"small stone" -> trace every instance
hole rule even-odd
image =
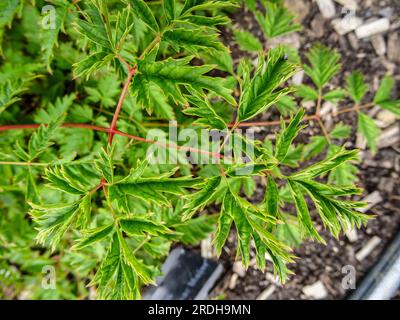
[[[274,284],[279,282],[279,281],[278,277],[275,276],[271,273],[267,272],[265,275],[266,280],[270,282],[270,283],[274,283]]]
[[[362,25],[357,28],[355,32],[356,32],[356,34],[359,39],[366,38],[388,31],[390,27],[390,23],[388,18],[382,18]]]
[[[323,17],[327,19],[333,18],[336,14],[336,11],[335,6],[332,0],[316,0],[320,11]]]
[[[305,73],[304,70],[302,70],[298,72],[293,76],[292,81],[293,85],[297,85],[297,86],[302,84],[303,82],[304,77]]]
[[[305,101],[303,102],[302,103],[302,107],[306,109],[310,109],[314,108],[316,104],[315,103],[314,101]]]
[[[346,236],[351,243],[356,242],[358,240],[358,236],[357,231],[355,228],[351,228],[353,229],[349,229],[346,233],[345,232]]]
[[[391,112],[387,110],[383,110],[377,114],[377,119],[383,123],[383,128],[385,128],[391,125],[396,122],[397,119],[395,115]]]
[[[333,112],[336,108],[336,104],[333,103],[329,101],[327,101],[323,103],[322,107],[320,112],[321,116],[325,116]]]
[[[400,63],[400,40],[399,33],[395,32],[388,35],[388,59],[394,62]]]
[[[336,19],[332,20],[332,24],[336,32],[340,35],[344,35],[352,31],[353,31],[361,25],[362,25],[363,21],[362,19],[354,16],[350,16],[342,19]]]
[[[400,141],[400,130],[399,125],[395,124],[382,132],[378,140],[378,147],[381,149],[389,147],[394,146]]]
[[[232,269],[234,273],[238,274],[238,276],[243,277],[245,277],[246,273],[245,267],[243,265],[241,261],[236,261],[235,263],[234,261],[233,267]]]
[[[380,191],[374,191],[363,199],[362,202],[366,202],[367,204],[367,206],[359,210],[362,212],[366,212],[368,211],[383,200],[379,192]]]
[[[275,290],[275,286],[273,285],[270,286],[263,291],[256,299],[257,300],[266,300],[273,294]]]
[[[237,273],[233,273],[229,281],[229,286],[228,286],[230,290],[231,290],[235,289],[237,282],[238,278],[238,274]]]
[[[291,33],[291,34],[271,39],[268,40],[266,44],[268,48],[273,48],[286,44],[296,49],[299,49],[301,45],[300,37],[298,33]]]
[[[367,146],[367,142],[368,143],[366,139],[362,134],[358,133],[357,132],[356,141],[356,148],[361,150],[365,150]]]
[[[384,37],[381,35],[374,35],[376,36],[372,36],[370,40],[371,40],[372,45],[374,48],[378,56],[382,56],[386,54],[386,43]]]
[[[376,161],[369,159],[365,159],[363,164],[367,167],[379,168],[386,169],[391,169],[393,168],[393,164],[392,161],[386,160]]]
[[[256,258],[252,258],[249,263],[249,267],[256,267],[257,263],[257,259]]]
[[[400,19],[396,19],[391,25],[391,30],[394,31],[399,28],[400,28]]]
[[[374,106],[373,108],[368,111],[368,115],[372,118],[375,118],[377,115],[382,109],[378,106]],[[377,91],[377,88],[376,89]]]
[[[203,258],[207,258],[210,259],[214,257],[215,257],[215,252],[213,252],[213,248],[211,244],[212,243],[212,239],[210,235],[209,237],[201,241],[200,245],[201,247],[201,255]]]
[[[328,295],[328,293],[324,285],[321,281],[318,281],[313,284],[308,286],[303,287],[302,292],[309,298],[315,299],[318,300],[325,299]]]
[[[285,0],[285,4],[287,8],[290,8],[290,11],[294,13],[297,17],[295,19],[296,23],[301,23],[305,18],[310,10],[310,3],[309,1],[297,0]]]
[[[375,236],[371,238],[362,249],[358,252],[357,252],[355,256],[358,261],[362,261],[363,260],[371,254],[374,249],[378,246],[381,241],[381,238]]]
[[[379,15],[383,17],[389,18],[390,19],[393,15],[393,8],[389,7],[385,7],[387,8],[384,8],[380,10],[379,11]]]
[[[317,14],[313,20],[311,22],[311,30],[315,37],[320,38],[325,35],[325,29],[324,27],[325,21],[322,15],[318,14]]]
[[[350,33],[349,35],[348,33],[348,39],[351,46],[355,51],[358,51],[359,47],[359,43],[358,39],[354,33]]]
[[[383,66],[384,66],[387,71],[387,75],[394,75],[396,68],[396,64],[386,59],[382,59],[381,62]]]
[[[394,185],[394,179],[392,178],[390,178],[382,177],[378,185],[378,189],[381,190],[390,194],[392,191],[393,193]]]

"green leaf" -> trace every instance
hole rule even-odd
[[[342,123],[338,123],[340,124],[337,124],[330,134],[332,138],[337,139],[342,139],[349,138],[351,133],[352,128],[349,126]]]
[[[243,190],[245,194],[248,198],[251,198],[253,196],[257,186],[252,176],[248,177],[244,177],[241,179],[243,187]]]
[[[291,193],[296,207],[298,218],[301,233],[303,237],[309,237],[318,241],[322,243],[325,243],[324,239],[320,236],[313,223],[311,218],[307,204],[303,195],[301,187],[298,183],[291,180],[288,180],[290,188]]]
[[[380,107],[389,111],[396,115],[398,117],[400,117],[400,100],[396,100],[394,101],[380,102],[379,105]]]
[[[97,289],[100,299],[140,299],[139,283],[137,273],[134,273],[132,267],[126,261],[124,254],[126,249],[126,245],[125,241],[122,237],[120,238],[118,233],[115,233],[111,242],[107,255],[101,264],[97,272],[90,285],[99,284]],[[133,256],[135,265],[138,269],[141,265],[140,262],[136,261]],[[123,245],[120,245],[120,241],[123,241]]]
[[[206,180],[202,189],[198,192],[194,193],[187,197],[187,202],[184,207],[184,211],[182,213],[183,220],[186,220],[192,217],[197,211],[202,211],[209,202],[217,191],[217,187],[221,184],[221,177],[217,176]]]
[[[31,161],[36,158],[48,148],[53,143],[49,141],[54,135],[56,131],[60,125],[64,117],[60,117],[57,121],[51,123],[47,126],[45,125],[41,125],[38,130],[34,133],[29,141],[28,150],[30,156]]]
[[[350,74],[347,79],[347,89],[351,97],[356,103],[360,103],[361,101],[365,95],[368,89],[364,79],[364,75],[360,72],[356,71]]]
[[[55,16],[55,26],[41,31],[41,35],[42,39],[41,40],[41,48],[43,52],[43,58],[49,71],[51,71],[50,65],[54,56],[54,49],[58,44],[58,39],[60,31],[64,28],[64,22],[68,14],[71,5],[68,1],[64,0],[58,0],[57,3],[57,13]]]
[[[76,94],[65,95],[65,96],[61,98],[57,98],[54,104],[50,102],[45,108],[41,108],[37,110],[35,116],[34,114],[34,119],[36,123],[43,123],[47,124],[52,122],[56,119],[61,117],[67,113],[73,104],[76,98]]]
[[[208,64],[215,64],[220,70],[228,72],[232,74],[233,74],[233,63],[232,58],[230,53],[226,51],[220,51],[216,52],[204,52],[200,53],[201,58]]]
[[[287,166],[292,168],[296,168],[299,167],[299,164],[303,157],[302,154],[303,156],[304,145],[300,144],[299,144],[295,146],[292,145],[290,146],[287,154],[284,160],[281,161],[281,165]]]
[[[141,299],[140,289],[140,285],[138,279],[138,278],[131,268],[123,261],[120,262],[120,268],[118,269],[117,282],[116,280],[117,287],[116,285],[117,292],[113,293],[112,297],[118,300],[123,299],[130,299],[128,300],[137,299]],[[122,282],[121,280],[122,277]]]
[[[259,258],[257,259],[258,265],[261,269],[265,267],[265,253],[268,252],[272,259],[275,272],[279,274],[281,281],[285,281],[288,271],[286,265],[287,262],[293,262],[292,257],[285,245],[278,240],[267,230],[266,226],[274,225],[278,222],[274,217],[265,212],[260,211],[260,210],[228,189],[224,199],[221,211],[220,222],[214,243],[216,243],[217,248],[217,252],[220,252],[229,232],[230,226],[233,220],[237,229],[238,247],[238,252],[242,258],[242,262],[247,269],[250,261],[250,243],[253,238]]]
[[[58,190],[71,194],[76,195],[81,195],[85,193],[84,189],[75,183],[73,177],[69,176],[66,171],[64,167],[60,167],[54,166],[56,167],[46,169],[46,177],[49,182],[51,187]]]
[[[154,83],[144,81],[136,81],[136,85],[138,86],[135,91],[139,93],[137,97],[137,101],[142,108],[146,108],[147,112],[151,115],[154,113],[158,117],[171,120],[175,119],[175,114],[173,108],[168,101],[168,99],[163,90],[163,89]]]
[[[241,209],[236,202],[234,196],[228,191],[224,199],[224,209],[227,210],[234,220],[237,232],[238,242],[238,251],[242,257],[242,261],[243,265],[247,268],[249,264],[250,260],[250,246],[252,234],[252,230],[251,226],[249,222],[246,218],[245,213]]]
[[[16,156],[20,159],[27,162],[30,160],[30,156],[24,149],[20,144],[18,140],[17,140],[15,144],[14,149],[13,151]]]
[[[256,10],[256,1],[254,0],[245,0],[246,10],[247,8],[253,12]]]
[[[139,61],[137,74],[134,78],[132,87],[139,103],[144,107],[144,102],[149,100],[145,96],[149,91],[148,87],[150,83],[154,83],[163,91],[166,96],[169,96],[177,102],[186,104],[187,102],[182,93],[181,86],[196,90],[199,94],[203,95],[203,89],[211,91],[220,96],[233,105],[236,103],[231,95],[231,91],[225,87],[225,81],[221,78],[204,76],[204,74],[212,70],[212,66],[205,65],[201,66],[192,66],[188,65],[193,57],[187,57],[180,59],[175,59],[169,58],[165,60],[154,62],[147,60]]]
[[[199,181],[190,177],[191,176],[175,178],[170,177],[176,172],[174,171],[151,177],[142,177],[142,172],[138,177],[138,170],[140,166],[130,171],[130,175],[119,181],[114,183],[110,188],[110,197],[111,201],[116,201],[120,204],[124,202],[124,198],[129,195],[149,203],[170,205],[170,200],[165,195],[182,195],[186,193],[186,188],[192,188],[198,185]]]
[[[113,150],[108,153],[103,147],[99,153],[99,157],[100,158],[95,161],[96,168],[102,173],[102,175],[108,183],[112,184],[113,182],[114,163],[113,162]]]
[[[98,70],[109,62],[114,58],[114,55],[109,53],[105,51],[100,51],[88,56],[82,60],[74,64],[73,65],[74,78],[77,78],[83,76],[89,77],[92,73]]]
[[[315,101],[317,100],[319,95],[317,91],[314,89],[306,85],[299,85],[301,86],[296,86],[296,95],[302,98],[306,101]]]
[[[278,215],[279,203],[280,199],[279,194],[279,190],[277,185],[275,181],[270,174],[268,177],[267,189],[266,190],[265,198],[264,203],[265,201],[265,207],[270,216],[277,217]]]
[[[28,170],[28,175],[26,183],[27,183],[26,188],[26,200],[35,203],[39,203],[39,194],[37,188],[36,182],[31,169],[30,166]]]
[[[184,6],[182,10],[181,15],[186,15],[191,12],[196,11],[207,10],[212,11],[214,10],[238,6],[237,4],[231,1],[217,1],[211,0],[213,1],[203,0],[186,0]]]
[[[49,245],[52,251],[54,251],[56,247],[63,237],[67,230],[71,227],[78,217],[80,213],[79,205],[79,201],[70,204],[47,206],[41,206],[31,203],[32,208],[29,212],[35,222],[38,226],[38,233],[36,237],[37,240],[40,244]]]
[[[333,183],[335,183],[339,185],[348,185],[352,184],[358,180],[358,178],[356,175],[359,171],[357,167],[354,165],[350,163],[344,163],[331,170],[328,177],[328,182],[332,184]],[[328,156],[329,156],[336,153],[340,148],[339,146],[334,145],[330,145],[328,152]]]
[[[390,76],[385,76],[382,80],[380,85],[375,95],[374,99],[374,103],[379,105],[380,103],[390,101],[391,99],[391,94],[395,84],[395,80]]]
[[[282,162],[286,157],[288,153],[290,147],[293,141],[299,133],[304,127],[300,125],[304,116],[305,112],[301,109],[290,122],[287,128],[282,121],[282,132],[278,135],[277,140],[275,151],[275,157],[278,161]]]
[[[208,34],[204,32],[201,28],[196,29],[178,28],[174,28],[176,29],[169,30],[165,32],[162,39],[170,44],[175,51],[179,51],[179,49],[183,49],[188,52],[194,54],[198,54],[198,52],[202,50],[211,51],[223,51],[227,49],[222,44],[218,39],[218,34]]]
[[[235,40],[238,44],[242,50],[247,51],[254,52],[261,51],[262,49],[262,45],[256,37],[249,32],[247,31],[243,31],[235,30],[234,32]]]
[[[70,249],[75,250],[80,250],[101,240],[108,236],[114,229],[114,223],[111,223],[111,224],[100,227],[93,229],[87,229],[82,231],[84,237],[80,238],[76,244]]]
[[[114,233],[108,252],[101,264],[90,284],[91,285],[98,284],[99,296],[103,298],[107,297],[107,293],[106,286],[110,283],[120,264],[120,257],[121,257],[119,241],[117,234],[118,233]]]
[[[90,222],[92,207],[91,201],[92,197],[92,193],[88,193],[82,198],[79,204],[80,215],[79,216],[76,222],[76,227],[79,228],[87,228]]]
[[[324,100],[336,103],[337,102],[342,100],[346,98],[347,94],[347,93],[345,90],[341,89],[335,89],[337,90],[333,90],[325,94],[323,97]]]
[[[291,14],[289,10],[281,3],[277,3],[267,2],[265,5],[266,13],[265,17],[260,11],[255,11],[255,16],[257,21],[261,27],[264,33],[269,40],[275,37],[286,35],[286,34],[301,30],[302,26],[294,23],[295,16]]]
[[[121,232],[117,229],[117,233],[121,249],[121,252],[123,256],[125,263],[130,266],[143,282],[145,284],[154,284],[153,275],[151,268],[146,265],[140,260],[135,257],[133,251],[128,245],[126,241],[123,237]]]
[[[311,48],[307,55],[308,60],[310,65],[304,65],[303,67],[306,73],[312,80],[317,87],[321,90],[332,78],[332,77],[338,73],[341,67],[340,62],[340,56],[337,52],[330,49],[321,44],[317,44]]]
[[[349,196],[362,193],[362,190],[355,188],[352,186],[334,186],[311,181],[297,181],[307,192],[313,201],[319,213],[325,228],[329,228],[330,232],[337,238],[341,230],[345,231],[356,226],[359,227],[367,222],[371,218],[356,210],[365,206],[365,203],[342,200],[338,197],[343,196]]]
[[[331,155],[324,160],[310,166],[300,171],[295,173],[290,176],[291,179],[296,180],[312,179],[320,176],[330,171],[344,163],[350,161],[354,161],[358,159],[358,150],[347,150],[341,147],[335,154]]]
[[[264,57],[260,55],[258,67],[252,79],[250,81],[249,73],[246,73],[242,86],[242,94],[240,98],[239,111],[239,115],[238,120],[241,122],[248,120],[265,111],[272,105],[278,102],[283,97],[292,91],[290,88],[281,89],[280,86],[284,84],[288,79],[296,73],[296,66],[286,59],[282,46],[274,49],[269,50],[266,61],[264,61]]]
[[[302,239],[298,221],[296,218],[291,215],[285,214],[281,219],[285,222],[278,225],[275,232],[276,237],[281,241],[292,248],[300,246],[302,243]]]
[[[154,31],[157,32],[159,31],[159,26],[155,18],[153,13],[150,8],[146,3],[145,1],[141,0],[130,0],[130,3],[132,7],[133,11],[133,13],[139,17],[146,25]]]
[[[305,146],[303,150],[303,158],[304,160],[308,160],[319,154],[323,151],[324,151],[326,147],[328,144],[328,142],[325,136],[315,136],[311,137],[310,142],[306,145]]]
[[[227,17],[222,15],[218,16],[212,16],[212,17],[196,15],[189,15],[180,18],[174,21],[176,22],[187,23],[193,26],[197,26],[197,27],[201,26],[206,27],[213,28],[218,25],[224,25],[229,23],[230,19]]]
[[[377,153],[377,141],[379,137],[380,132],[381,132],[379,128],[373,119],[364,113],[359,111],[358,116],[358,132],[363,136],[366,138],[368,145],[373,153]]]
[[[288,96],[284,96],[276,103],[276,107],[280,113],[284,116],[287,116],[291,114],[296,112],[298,110],[298,106],[297,103],[293,97]]]
[[[395,80],[390,76],[385,76],[382,80],[379,88],[374,98],[374,103],[380,106],[380,107],[389,111],[396,115],[398,117],[400,117],[400,100],[392,100],[391,95],[393,88],[395,84]]]
[[[0,4],[0,13],[1,11],[0,20],[0,28],[2,28],[5,26],[11,26],[12,21],[17,12],[17,11],[20,6],[20,0],[8,0],[10,1],[5,1],[1,3]]]
[[[120,88],[120,83],[116,76],[108,75],[106,77],[102,78],[97,82],[95,87],[85,86],[85,90],[89,96],[87,97],[88,101],[99,104],[101,108],[114,108],[117,103],[117,100],[120,94],[121,89]]]
[[[198,94],[194,94],[186,96],[186,98],[192,106],[183,110],[185,114],[198,117],[195,123],[202,125],[208,128],[213,129],[223,130],[227,129],[227,125],[223,119],[219,116],[211,105],[206,97],[199,96]]]
[[[135,218],[124,219],[120,219],[119,222],[121,229],[130,235],[143,235],[147,234],[157,236],[157,235],[168,234],[172,232],[172,231],[163,225],[145,218],[139,217],[133,217]]]
[[[118,50],[120,50],[126,39],[130,33],[134,25],[134,22],[132,17],[130,8],[128,7],[127,7],[122,10],[122,12],[118,12],[117,19],[115,27],[114,43],[114,47]]]
[[[184,221],[184,222],[170,226],[178,233],[182,234],[178,239],[185,244],[194,245],[198,244],[202,240],[206,238],[210,233],[214,231],[216,222],[217,222],[216,216],[202,215],[199,217]]]
[[[30,156],[31,161],[36,158],[42,153],[50,146],[52,145],[51,141],[50,141],[63,121],[65,117],[67,109],[71,106],[76,96],[72,94],[61,98],[63,99],[58,98],[54,106],[50,104],[49,108],[49,112],[51,112],[51,117],[47,120],[49,120],[48,124],[42,124],[39,128],[31,137],[29,141],[28,148],[28,152]]]
[[[220,215],[218,220],[218,224],[217,230],[214,237],[213,243],[215,247],[215,250],[218,256],[220,256],[222,252],[222,248],[223,248],[230,232],[233,219],[230,215],[230,210],[231,212],[230,206],[229,208],[230,203],[224,201],[222,206]]]
[[[77,20],[77,31],[84,36],[88,38],[91,42],[104,48],[112,50],[113,48],[113,43],[108,34],[107,29],[107,16],[102,10],[103,7],[97,3],[89,1],[87,4],[87,9],[83,13],[85,20]]]
[[[168,22],[169,22],[175,19],[175,13],[176,11],[175,6],[176,8],[175,0],[163,0],[163,5],[164,13],[166,17]]]
[[[15,81],[8,80],[0,84],[0,114],[7,108],[16,102],[21,100],[18,96],[27,90],[25,86],[25,82],[23,80],[19,80]]]

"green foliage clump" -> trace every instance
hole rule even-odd
[[[352,99],[359,117],[358,131],[366,137],[372,151],[376,151],[376,140],[379,132],[372,118],[362,111],[367,105],[362,105],[368,89],[360,72],[349,75],[346,87],[333,89],[327,85],[340,70],[340,55],[321,45],[314,46],[307,55],[308,63],[304,65],[287,55],[293,50],[286,47],[274,48],[265,53],[259,40],[243,31],[235,31],[235,38],[242,49],[260,52],[255,68],[246,58],[234,65],[229,49],[220,38],[221,28],[231,28],[229,13],[239,8],[237,1],[207,0],[166,0],[161,2],[98,0],[80,1],[54,0],[21,1],[7,0],[0,4],[1,67],[0,72],[0,268],[1,297],[19,297],[28,292],[31,298],[67,299],[96,297],[110,299],[139,299],[143,285],[153,284],[173,243],[195,245],[212,234],[216,253],[220,255],[232,228],[237,234],[237,254],[245,266],[249,267],[252,244],[256,251],[257,266],[263,271],[269,259],[279,279],[284,282],[291,273],[286,264],[293,262],[292,248],[306,238],[324,243],[310,214],[312,203],[324,226],[336,237],[343,231],[366,223],[371,217],[360,212],[364,204],[350,199],[363,191],[355,187],[357,150],[346,150],[342,142],[349,137],[351,128],[340,123],[329,133],[322,123],[320,109],[324,101],[336,102]],[[163,125],[169,120],[176,120],[178,132],[188,128],[227,131],[226,140],[214,142],[213,150],[202,145],[197,149],[176,143],[165,144],[165,157],[178,161],[168,164],[153,163],[147,152],[160,142],[146,137],[152,127],[157,126],[166,137],[171,134]],[[268,39],[300,30],[293,17],[280,1],[267,2],[264,15],[251,1],[246,1]],[[255,125],[247,122],[274,108],[282,114],[279,131],[273,140],[253,141],[236,128]],[[399,101],[392,99],[393,78],[385,77],[372,103],[399,115]],[[295,142],[310,119],[320,122],[323,135],[315,136],[305,145]],[[55,267],[57,285],[51,291],[41,286],[45,266]],[[242,145],[250,145],[253,152],[243,155],[234,146],[231,155],[224,153],[228,138],[237,138]],[[313,85],[291,86],[290,80],[303,67]],[[259,204],[252,200],[259,180],[265,182],[265,197]],[[311,117],[297,105],[303,101],[315,101],[317,112]],[[188,151],[193,157],[212,156],[214,163],[192,165],[187,156]],[[41,9],[46,5],[53,6],[41,16]]]

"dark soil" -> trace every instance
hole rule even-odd
[[[304,243],[294,251],[299,260],[290,267],[296,274],[282,287],[273,279],[271,265],[265,274],[251,267],[247,271],[245,277],[238,277],[235,284],[228,288],[233,274],[232,265],[236,257],[236,243],[235,232],[231,233],[222,257],[227,271],[219,285],[214,290],[212,296],[223,296],[227,299],[255,299],[267,288],[274,286],[275,290],[268,299],[307,299],[302,291],[303,287],[321,280],[328,293],[325,299],[344,299],[350,292],[342,288],[342,280],[345,275],[342,271],[343,266],[351,265],[356,268],[357,284],[376,261],[386,246],[398,231],[400,224],[400,143],[389,148],[379,150],[377,156],[372,156],[369,152],[365,152],[360,166],[359,183],[365,190],[364,196],[379,190],[383,200],[367,213],[376,215],[376,219],[371,221],[367,227],[357,231],[358,239],[352,243],[345,235],[335,240],[327,231],[320,229],[321,233],[327,242],[326,246],[310,242]],[[400,66],[388,60],[387,56],[378,56],[370,41],[366,40],[358,40],[356,44],[350,40],[351,35],[339,36],[332,27],[329,19],[323,19],[315,2],[304,0],[296,0],[308,3],[310,8],[302,23],[304,28],[299,34],[300,38],[299,50],[302,54],[318,41],[338,50],[342,55],[343,72],[334,79],[333,84],[343,85],[345,76],[351,71],[358,69],[364,73],[367,81],[372,88],[377,88],[378,79],[388,73],[394,75],[397,81],[397,97],[400,86]],[[379,17],[388,12],[387,7],[392,9],[391,21],[392,25],[399,21],[400,11],[400,2],[393,0],[358,1],[360,7],[356,15],[366,20]],[[250,31],[265,42],[257,24],[250,13],[243,11],[231,17],[238,28]],[[355,254],[375,235],[382,240],[377,247],[361,262],[355,258]],[[227,30],[224,34],[225,40],[230,46],[237,61],[243,54],[232,41],[231,33]],[[356,114],[346,114],[337,120],[352,124],[356,121]],[[274,115],[266,113],[259,120],[275,120]],[[260,133],[264,137],[273,132],[274,128],[266,128]],[[316,127],[311,126],[307,130],[308,136],[315,134]],[[341,7],[335,1],[338,18],[341,14]],[[261,186],[257,193],[261,201],[263,194]],[[356,146],[355,135],[350,145]],[[338,106],[342,108],[352,107],[344,105]],[[400,32],[398,29],[390,32]],[[385,37],[386,42],[389,33]]]

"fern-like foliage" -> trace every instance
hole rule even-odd
[[[0,210],[5,213],[0,220],[0,257],[10,272],[34,284],[29,289],[34,298],[89,298],[89,292],[83,284],[89,284],[99,299],[140,299],[142,287],[154,283],[172,246],[178,244],[195,245],[211,235],[216,253],[220,255],[232,232],[236,233],[237,258],[248,268],[254,247],[257,267],[264,270],[269,262],[282,283],[292,274],[287,265],[295,261],[291,248],[306,239],[324,242],[311,210],[317,213],[324,227],[336,237],[344,230],[367,223],[371,216],[362,213],[363,203],[353,200],[363,192],[354,185],[357,173],[358,150],[346,150],[344,142],[351,136],[351,127],[338,122],[330,131],[324,127],[321,109],[325,103],[351,102],[359,120],[358,131],[366,137],[371,150],[376,151],[378,131],[373,119],[364,111],[373,104],[399,115],[399,101],[391,97],[395,81],[389,76],[384,78],[372,101],[366,106],[368,87],[361,72],[349,74],[344,89],[330,86],[341,69],[339,53],[319,44],[311,47],[304,65],[294,51],[284,46],[264,50],[264,42],[245,31],[234,30],[233,34],[241,49],[258,53],[258,58],[251,62],[244,58],[237,62],[221,39],[221,28],[233,29],[227,13],[238,9],[237,1],[198,0],[149,2],[141,0],[48,1],[57,9],[56,28],[44,31],[39,40],[32,33],[40,16],[39,1],[9,1],[0,3],[0,37],[5,61],[0,68]],[[257,11],[255,1],[245,1],[256,16],[268,40],[298,30],[293,17],[280,1],[267,2],[265,11]],[[281,127],[273,135],[260,142],[237,128],[261,125],[247,121],[258,121],[274,107],[286,118],[271,121]],[[37,267],[56,265],[60,285],[50,293],[41,288]],[[317,121],[323,130],[308,142],[298,143],[309,120]],[[200,129],[207,129],[212,132],[194,146],[175,138],[181,134],[188,138],[205,133]],[[311,85],[291,86],[291,79],[303,67]],[[302,101],[314,101],[316,110],[314,115],[307,114],[301,107]],[[149,136],[154,126],[167,143]],[[155,162],[151,151],[159,147],[161,163]],[[264,195],[262,202],[253,200],[258,187]],[[201,160],[211,158],[209,162],[192,165],[193,159]],[[224,134],[219,139],[211,139],[218,130]],[[168,129],[168,120],[175,120]]]
[[[264,16],[260,11],[256,11],[255,16],[257,20],[267,39],[271,39],[280,36],[301,30],[301,26],[295,23],[294,20],[295,16],[285,7],[283,3],[278,1],[278,3],[268,2],[266,3],[265,8],[266,13]]]

